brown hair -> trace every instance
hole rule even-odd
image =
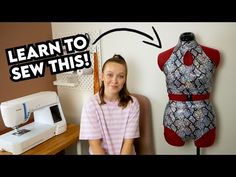
[[[123,109],[127,107],[129,101],[133,101],[132,97],[131,97],[126,85],[127,79],[128,70],[126,62],[124,58],[120,55],[115,54],[113,57],[107,60],[106,61],[103,66],[102,68],[102,72],[104,72],[105,67],[107,63],[113,62],[118,63],[124,66],[126,71],[126,80],[123,86],[123,87],[119,93],[120,100],[118,106],[122,107]],[[102,80],[101,86],[99,90],[99,95],[101,101],[99,105],[106,104],[105,100],[104,99],[104,83]]]

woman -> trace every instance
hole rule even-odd
[[[101,77],[102,81],[101,86],[98,93],[94,95],[85,103],[83,107],[81,116],[80,133],[80,140],[89,140],[89,150],[90,154],[113,155],[123,154],[126,155],[131,154],[135,154],[133,143],[134,139],[139,137],[139,115],[140,113],[139,104],[136,98],[130,95],[128,91],[126,86],[127,78],[127,66],[126,62],[122,56],[118,55],[114,55],[113,57],[107,60],[104,64],[102,68],[102,75]]]

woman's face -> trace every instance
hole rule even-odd
[[[124,65],[114,62],[110,62],[108,63],[107,63],[102,74],[102,80],[104,81],[105,91],[106,94],[118,94],[123,87],[126,80],[126,70]]]

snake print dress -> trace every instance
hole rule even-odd
[[[192,41],[179,41],[170,57],[165,64],[163,68],[164,73],[166,77],[166,81],[167,89],[168,94],[193,95],[209,94],[211,92],[213,84],[212,79],[216,66],[208,56],[204,52],[200,45],[194,40]],[[203,135],[216,126],[215,116],[215,112],[212,104],[209,99],[204,100],[192,101],[179,101],[169,100],[165,110],[163,122],[164,126],[170,129],[176,133],[184,142],[188,139],[192,139],[197,140]],[[192,64],[188,66],[184,64],[184,57],[187,53],[191,53],[193,60]]]

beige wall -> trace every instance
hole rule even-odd
[[[153,113],[154,141],[156,154],[196,154],[196,148],[191,140],[182,147],[178,147],[170,146],[165,140],[163,134],[163,125],[162,125],[164,109],[168,100],[165,83],[165,79],[164,75],[157,66],[157,57],[159,53],[177,44],[180,34],[187,31],[195,33],[196,39],[200,44],[218,49],[221,54],[221,61],[215,79],[215,87],[213,91],[213,102],[217,111],[217,135],[216,142],[213,146],[202,150],[200,154],[236,154],[236,143],[235,138],[236,132],[235,105],[236,95],[234,90],[236,86],[235,73],[236,59],[235,61],[236,52],[235,48],[236,34],[236,23],[152,23],[52,23],[53,37],[55,38],[67,35],[100,30],[102,33],[114,28],[132,28],[153,35],[152,26],[154,26],[158,33],[162,42],[162,47],[161,49],[150,46],[143,43],[143,36],[129,32],[117,32],[109,34],[101,39],[102,60],[110,57],[115,53],[119,53],[126,58],[129,66],[128,83],[128,87],[130,91],[142,94],[148,97],[151,101]],[[64,98],[62,104],[67,105],[72,102],[74,106],[67,106],[67,110],[65,114],[73,121],[78,122],[82,104],[89,94],[78,91],[80,90],[61,88],[58,93]]]

